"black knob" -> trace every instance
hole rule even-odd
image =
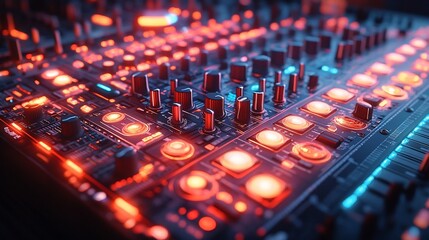
[[[270,50],[271,65],[274,67],[282,67],[285,63],[286,56],[286,52],[284,49],[278,48],[274,48]]]
[[[365,51],[365,47],[366,43],[365,42],[365,38],[361,36],[359,36],[355,38],[354,43],[355,49],[354,49],[356,54],[361,54]]]
[[[192,89],[188,87],[182,87],[184,86],[180,87],[177,87],[174,93],[174,102],[182,104],[181,105],[182,109],[186,110],[190,110],[193,109],[194,106],[192,93]]]
[[[204,74],[203,89],[203,91],[208,92],[220,92],[221,90],[221,73],[217,71],[209,71]]]
[[[349,58],[349,59],[353,57],[354,53],[355,49],[354,51],[355,46],[354,45],[354,41],[350,40],[345,42],[345,57]]]
[[[273,99],[272,99],[274,103],[279,104],[284,103],[285,101],[285,86],[284,84],[276,83],[278,84],[274,85],[274,92]]]
[[[9,54],[12,60],[17,61],[21,61],[22,59],[22,53],[20,43],[21,42],[17,39],[12,39],[12,38],[8,40],[9,48]]]
[[[33,104],[31,103],[24,106],[24,113],[25,121],[28,123],[33,123],[39,121],[43,116],[43,114],[42,105],[38,104]]]
[[[307,37],[305,40],[304,44],[305,52],[309,55],[316,55],[318,53],[320,42],[319,38],[315,37]]]
[[[208,51],[206,50],[201,50],[200,54],[199,55],[199,62],[201,66],[206,66],[208,63]]]
[[[310,91],[314,91],[317,87],[318,86],[318,82],[319,76],[315,74],[312,74],[309,76],[309,80],[307,86]]]
[[[346,59],[346,49],[345,45],[347,45],[343,42],[339,42],[336,50],[335,59],[336,61],[340,61],[344,60],[345,57]]]
[[[225,101],[223,96],[217,93],[209,93],[206,95],[205,102],[205,107],[206,109],[210,109],[214,112],[214,116],[216,119],[220,119],[224,117],[225,115]]]
[[[182,58],[180,62],[180,67],[181,71],[186,72],[188,72],[190,69],[190,63],[191,61],[189,56],[186,56]]]
[[[250,101],[248,98],[244,97],[238,97],[235,102],[235,121],[240,124],[245,124],[249,123],[250,119]]]
[[[118,177],[127,177],[132,175],[138,171],[138,160],[136,151],[131,147],[126,147],[121,150],[115,154],[115,175]]]
[[[219,46],[217,53],[218,51],[218,58],[221,60],[223,60],[227,58],[228,56],[228,50],[226,46]]]
[[[299,43],[292,43],[287,46],[288,51],[288,57],[294,60],[299,60],[301,57],[302,45]]]
[[[230,67],[230,79],[233,81],[238,82],[242,82],[247,80],[247,64],[243,62],[234,62],[236,63],[232,63]]]
[[[323,49],[330,49],[331,47],[332,35],[329,33],[321,33],[319,37],[320,41],[320,47]]]
[[[355,105],[355,107],[353,113],[354,116],[363,120],[364,120],[368,121],[372,119],[373,112],[373,108],[371,104],[361,101],[363,102],[357,102]]]
[[[61,119],[61,134],[64,138],[69,139],[75,139],[81,136],[83,132],[83,131],[80,120],[77,116],[73,115],[74,116],[69,116]]]
[[[257,77],[260,77],[268,75],[270,63],[270,59],[269,57],[264,55],[260,55],[252,59],[252,74]]]
[[[132,83],[131,90],[133,94],[148,95],[149,93],[149,87],[148,76],[145,74],[141,72],[137,72],[132,75]]]
[[[291,74],[290,73],[289,82],[288,89],[289,93],[297,93],[298,83],[298,75],[295,73]]]
[[[168,63],[161,63],[159,66],[159,79],[166,80],[170,79],[169,78],[170,64]]]

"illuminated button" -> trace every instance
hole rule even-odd
[[[237,173],[239,173],[249,169],[253,166],[254,166],[257,160],[251,155],[248,153],[243,151],[237,150],[232,150],[227,152],[220,156],[218,160],[219,160],[220,164],[227,169]]]
[[[377,62],[373,64],[372,64],[369,69],[372,73],[380,75],[386,75],[390,74],[393,70],[391,67],[383,63]]]
[[[184,160],[188,159],[192,157],[195,151],[194,147],[192,146],[193,145],[182,140],[173,140],[163,144],[161,148],[161,154],[165,157],[172,160]]]
[[[122,128],[122,133],[127,136],[141,135],[147,132],[149,128],[146,124],[138,122],[133,122],[135,123],[130,123],[126,125]]]
[[[393,85],[384,85],[380,87],[382,88],[373,89],[375,90],[373,92],[377,95],[386,98],[396,100],[404,100],[408,98],[408,93],[403,89],[397,86]]]
[[[111,112],[106,114],[102,117],[102,121],[108,123],[113,123],[122,121],[125,117],[125,114],[118,112]]]
[[[334,88],[330,90],[326,93],[326,97],[327,96],[332,99],[338,101],[342,102],[346,102],[353,98],[355,96],[352,93],[344,89],[338,88]]]
[[[346,116],[338,116],[334,117],[334,123],[339,126],[349,129],[354,130],[361,130],[366,128],[367,126],[367,124],[359,120]]]
[[[393,81],[403,84],[412,86],[414,87],[419,86],[421,85],[423,81],[422,80],[418,75],[408,71],[402,71],[392,78]]]
[[[416,50],[413,46],[406,44],[405,44],[400,47],[396,49],[396,52],[404,55],[410,56],[416,54]]]
[[[305,143],[302,143],[298,144],[293,147],[292,152],[305,160],[317,163],[322,163],[327,161],[330,160],[331,156],[330,152],[327,149],[320,145],[315,143],[309,142]]]
[[[164,27],[169,26],[175,24],[178,20],[178,16],[172,13],[170,13],[166,11],[146,11],[143,16],[139,16],[137,20],[137,23],[142,27]]]
[[[281,124],[285,127],[289,129],[297,131],[301,133],[307,131],[313,124],[305,119],[299,116],[294,115],[290,115],[288,116],[287,116],[281,120]]]
[[[77,80],[75,80],[75,79],[68,75],[60,75],[56,77],[55,78],[52,83],[54,84],[52,85],[59,86],[64,86],[72,83]]]
[[[213,218],[209,217],[206,216],[201,218],[198,223],[200,228],[205,231],[209,232],[214,230],[216,227],[216,222]]]
[[[217,193],[219,188],[217,181],[213,177],[206,173],[201,171],[191,171],[190,173],[183,176],[177,181],[176,180],[176,185],[179,195],[186,199],[194,201],[200,201],[205,200],[211,197]]]
[[[305,106],[306,110],[314,114],[324,116],[324,117],[327,116],[332,113],[335,109],[328,104],[324,102],[320,101],[312,101]]]
[[[256,134],[254,138],[254,140],[258,143],[264,146],[274,150],[278,150],[279,149],[286,144],[289,140],[290,139],[286,137],[282,134],[276,131],[272,130],[262,130],[262,131]]]
[[[45,71],[41,74],[42,79],[43,78],[49,80],[53,79],[63,73],[61,72],[63,71],[61,71],[57,69],[50,69]]]
[[[72,64],[73,67],[79,69],[81,69],[85,67],[85,65],[82,61],[78,60],[75,60]]]
[[[398,64],[402,63],[406,61],[406,57],[398,53],[396,53],[392,52],[394,53],[389,53],[385,55],[385,60],[387,64],[391,65]]]
[[[102,26],[111,26],[113,24],[113,20],[109,17],[104,15],[99,14],[95,14],[91,16],[91,22],[92,22],[97,25]]]
[[[355,85],[367,88],[370,87],[375,86],[373,85],[377,84],[377,80],[374,78],[370,76],[363,74],[355,74],[350,81]]]
[[[422,59],[418,59],[414,62],[413,66],[413,70],[414,69],[418,71],[425,72],[429,72],[429,61],[427,61]]]
[[[426,47],[427,46],[427,42],[424,40],[420,38],[415,38],[410,41],[410,45],[418,49],[422,49]]]
[[[248,193],[255,196],[266,199],[272,199],[277,197],[285,191],[286,187],[286,183],[282,180],[270,174],[260,174],[252,177],[246,182],[245,187]]]

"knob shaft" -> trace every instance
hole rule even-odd
[[[244,97],[240,97],[236,99],[235,104],[235,121],[240,124],[245,124],[249,123],[250,119],[250,101],[248,98]]]
[[[291,74],[290,73],[289,82],[288,89],[289,93],[297,93],[298,83],[298,75],[295,73]]]
[[[277,83],[279,84],[274,85],[274,91],[273,102],[279,104],[284,103],[285,101],[285,85],[283,84]]]
[[[215,120],[214,122],[215,115],[214,111],[210,109],[206,108],[204,112],[204,131],[210,133],[214,131],[215,131]]]
[[[256,114],[262,114],[264,111],[264,93],[262,92],[254,92],[253,95],[253,101],[252,108],[252,112]]]
[[[172,114],[171,123],[174,125],[179,125],[183,122],[182,115],[182,107],[180,103],[173,103],[172,106]]]
[[[161,109],[162,106],[161,102],[160,89],[155,89],[150,91],[150,108],[155,109]]]

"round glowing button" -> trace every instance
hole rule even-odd
[[[236,150],[232,150],[232,151],[227,152],[220,157],[219,160],[220,164],[224,167],[232,171],[237,172],[241,172],[246,170],[252,167],[256,162],[255,158],[253,158],[250,154],[243,151]]]
[[[247,181],[245,185],[246,190],[251,194],[265,199],[272,199],[280,195],[286,188],[286,183],[280,179],[270,174],[260,174],[254,176]]]

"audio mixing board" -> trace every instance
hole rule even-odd
[[[111,1],[107,0],[63,1],[22,1],[2,1],[0,28],[0,119],[2,144],[21,152],[24,163],[47,175],[87,206],[88,211],[102,219],[125,238],[142,239],[429,239],[429,48],[429,19],[388,11],[351,9],[342,14],[319,11],[317,3],[304,12],[300,5],[286,1]],[[0,161],[16,161],[2,157]]]

